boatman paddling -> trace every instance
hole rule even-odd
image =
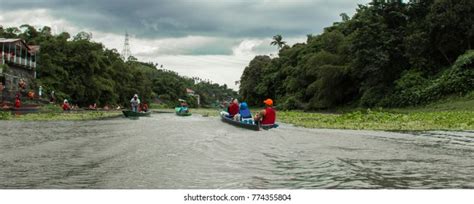
[[[138,112],[138,108],[140,104],[140,99],[138,99],[138,95],[136,93],[131,100],[130,103],[131,103],[131,107],[133,112]]]
[[[260,122],[262,126],[268,126],[273,125],[275,124],[276,116],[276,112],[273,108],[273,100],[271,99],[267,99],[264,101],[265,107],[265,109],[264,109],[260,112],[256,114],[255,119],[256,122]]]

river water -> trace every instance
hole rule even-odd
[[[474,188],[474,132],[393,133],[389,132],[314,129],[299,128],[284,124],[276,129],[258,132],[237,128],[221,122],[218,118],[201,116],[179,117],[172,114],[155,114],[150,117],[133,120],[122,118],[99,121],[61,122],[34,122],[0,121],[0,188],[44,188],[48,189],[91,188],[131,188],[136,189],[151,188],[166,189],[185,188],[263,189],[364,188]]]

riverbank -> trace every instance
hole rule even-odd
[[[472,94],[465,97],[454,97],[439,101],[425,106],[389,109],[363,109],[345,108],[337,110],[331,113],[292,111],[278,111],[278,121],[301,127],[310,128],[344,129],[365,130],[404,131],[415,131],[444,130],[459,131],[474,130],[474,97]],[[191,109],[192,114],[199,114],[205,116],[218,116],[220,112],[216,109]],[[259,109],[252,109],[254,115]],[[160,109],[160,111],[165,111],[168,109]]]
[[[122,116],[122,111],[72,111],[70,112],[43,112],[24,114],[13,114],[10,112],[0,112],[0,120],[6,120],[27,121],[72,121],[95,120],[100,120],[118,117]]]
[[[365,130],[404,131],[452,130],[459,131],[474,130],[474,96],[472,95],[460,98],[450,98],[424,106],[392,109],[355,109],[345,108],[337,110],[332,113],[308,112],[298,111],[278,111],[278,121],[301,127],[310,128],[344,129]],[[116,117],[120,117],[122,115],[121,111],[81,111],[63,112],[56,106],[44,106],[40,113],[35,113],[19,115],[14,115],[9,112],[0,112],[0,120],[39,121],[49,121],[62,120],[66,121],[83,120],[98,120]],[[219,117],[219,109],[191,109],[191,113],[208,117]],[[155,113],[167,113],[174,114],[174,109],[151,109]],[[252,109],[252,113],[256,113],[259,109]]]
[[[474,94],[470,94],[464,97],[452,97],[433,103],[424,106],[388,109],[344,109],[340,109],[333,113],[309,113],[298,111],[280,111],[278,114],[280,121],[298,126],[310,128],[320,128],[343,129],[401,131],[416,131],[439,130],[457,130],[461,131],[470,130],[474,130]]]
[[[416,131],[439,130],[451,130],[455,131],[474,130],[474,111],[450,111],[428,112],[424,112],[394,113],[393,110],[378,110],[374,111],[370,109],[366,111],[357,111],[348,113],[338,114],[308,113],[293,111],[280,111],[278,114],[278,120],[285,123],[289,123],[298,126],[309,128],[349,129],[362,130],[374,130],[397,131]]]

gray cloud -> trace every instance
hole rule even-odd
[[[103,43],[109,48],[114,48],[121,51],[123,44],[125,30],[132,34],[131,43],[132,54],[141,60],[162,63],[167,68],[185,75],[211,79],[216,82],[225,83],[235,89],[239,88],[233,83],[239,78],[248,62],[256,55],[275,53],[277,49],[270,45],[271,37],[276,34],[283,34],[284,40],[291,44],[304,41],[307,34],[320,32],[335,21],[340,21],[339,14],[343,12],[353,15],[358,4],[366,4],[371,0],[134,0],[0,0],[0,24],[11,26],[19,26],[26,23],[36,26],[52,26],[54,30],[75,33],[83,29],[94,34],[93,40]]]
[[[294,37],[312,33],[317,33],[335,21],[339,20],[339,13],[346,12],[350,14],[354,12],[357,3],[367,3],[369,0],[257,0],[224,0],[220,1],[212,0],[139,0],[135,1],[125,0],[101,0],[97,1],[91,0],[76,1],[70,0],[54,0],[44,1],[18,0],[12,1],[0,0],[0,11],[9,11],[17,9],[32,9],[41,8],[48,9],[53,16],[63,18],[77,25],[104,32],[123,33],[126,29],[140,38],[146,38],[181,37],[191,35],[234,38],[247,37],[257,38],[270,37],[276,34],[281,34],[287,37]]]

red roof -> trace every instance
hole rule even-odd
[[[30,53],[35,53],[39,52],[40,48],[40,46],[38,45],[28,45],[29,50],[30,48]]]
[[[195,93],[192,89],[186,88],[186,92],[189,93],[195,94],[193,93]]]

